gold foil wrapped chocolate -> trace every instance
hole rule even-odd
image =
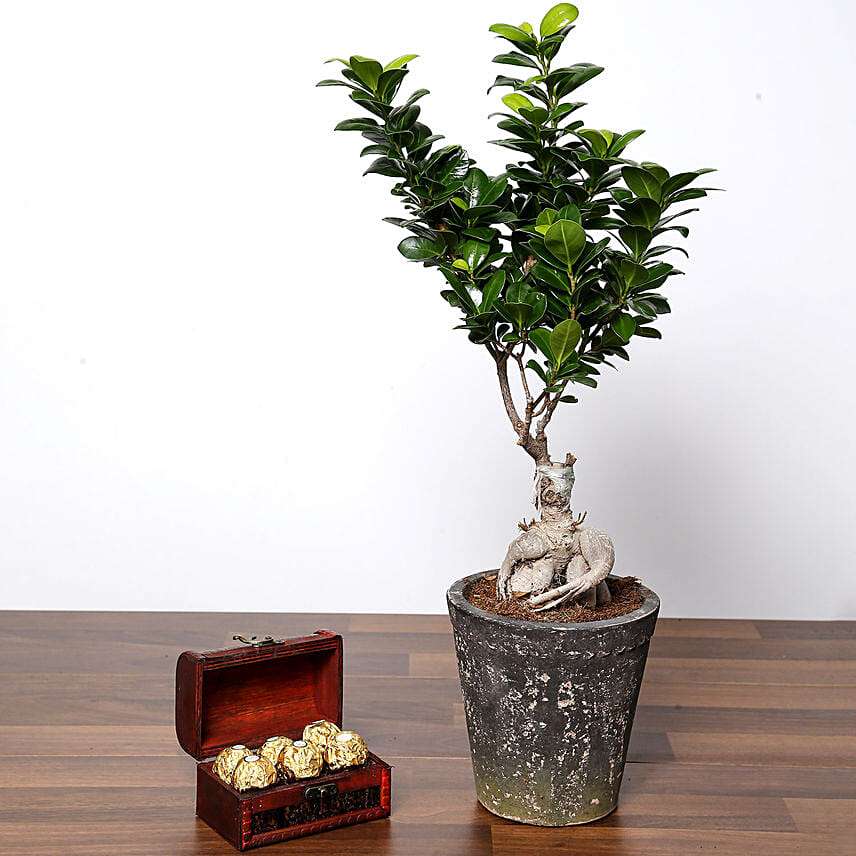
[[[257,788],[264,788],[276,783],[277,775],[275,766],[268,758],[255,754],[249,754],[240,760],[234,770],[232,777],[232,785],[236,790],[241,791]]]
[[[290,738],[282,736],[269,737],[260,748],[257,754],[268,759],[276,767],[278,763],[279,756],[283,748],[293,742]]]
[[[339,770],[364,764],[368,757],[368,752],[366,744],[362,737],[353,731],[341,731],[327,744],[324,757],[327,764],[331,770]]]
[[[316,746],[303,740],[297,740],[289,745],[284,747],[280,754],[278,764],[279,771],[285,780],[289,780],[309,778],[320,775],[323,768],[323,755],[320,749]]]
[[[336,734],[340,733],[339,727],[332,722],[327,720],[318,720],[305,726],[303,732],[303,741],[313,744],[323,751],[326,747],[328,743]]]
[[[242,760],[245,755],[251,754],[252,750],[241,744],[237,744],[223,750],[217,755],[212,768],[214,773],[223,781],[231,784],[233,772],[238,763]]]

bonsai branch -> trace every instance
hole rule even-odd
[[[546,424],[542,418],[543,427],[539,422],[539,429],[534,437],[531,432],[531,427],[536,401],[532,396],[525,373],[525,368],[522,361],[522,355],[513,353],[513,349],[488,346],[489,352],[495,361],[502,400],[509,419],[518,437],[518,444],[533,458],[537,466],[550,463],[546,434],[543,429]],[[524,416],[520,415],[515,404],[508,375],[508,361],[511,356],[518,363],[526,401]],[[545,396],[543,400],[546,407],[555,409],[556,403],[544,390],[539,397]]]

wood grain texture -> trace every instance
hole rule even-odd
[[[393,817],[265,848],[263,854],[502,856],[537,854],[682,854],[705,851],[734,856],[853,855],[856,836],[856,622],[661,620],[652,644],[618,810],[594,826],[535,830],[487,814],[475,801],[453,646],[447,616],[0,612],[0,852],[1,856],[230,854],[236,852],[194,815],[196,763],[179,749],[174,732],[174,668],[179,652],[227,647],[234,633],[299,637],[325,626],[344,635],[344,724],[365,734],[371,748],[394,766]]]

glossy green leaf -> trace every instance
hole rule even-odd
[[[662,334],[656,328],[644,326],[636,326],[634,333],[635,335],[646,338],[662,339]]]
[[[554,209],[546,208],[539,213],[536,219],[536,226],[546,226],[548,227],[553,224],[558,217],[558,212]]]
[[[626,226],[619,229],[619,236],[627,245],[633,255],[638,259],[645,251],[649,245],[653,236],[649,229],[639,226]]]
[[[517,52],[509,52],[511,53],[502,54],[495,56],[492,61],[496,63],[539,69],[538,63],[526,56]]]
[[[528,337],[538,350],[552,362],[553,358],[552,351],[550,345],[550,331],[544,328],[534,328],[527,333]]]
[[[378,174],[390,177],[403,177],[404,173],[400,165],[393,160],[387,157],[379,157],[365,170],[364,175],[371,174]]]
[[[625,204],[622,213],[628,224],[643,226],[647,228],[652,228],[658,222],[660,214],[660,207],[653,199],[645,197],[641,197]]]
[[[544,16],[540,25],[540,33],[542,38],[550,36],[558,32],[576,20],[579,13],[577,8],[571,4],[567,3],[560,3],[550,9]]]
[[[534,125],[539,125],[544,123],[547,119],[549,115],[548,111],[544,108],[535,106],[531,108],[523,107],[519,107],[519,114],[525,119]]]
[[[375,131],[379,130],[379,124],[368,117],[359,118],[344,120],[340,122],[335,126],[334,130],[341,131]]]
[[[534,47],[535,43],[531,34],[518,27],[506,24],[495,24],[489,27],[489,31],[494,33],[512,42]]]
[[[661,184],[655,176],[647,170],[639,167],[627,166],[622,169],[622,176],[626,184],[635,195],[639,197],[646,197],[658,202],[661,198],[662,190]]]
[[[545,244],[550,253],[569,266],[578,258],[585,244],[585,232],[579,224],[569,220],[558,220],[551,225],[545,235]]]
[[[489,184],[489,180],[486,174],[480,168],[471,168],[468,172],[463,182],[462,189],[469,208],[471,208],[478,205]]]
[[[580,325],[576,320],[568,319],[556,325],[550,336],[550,345],[556,366],[561,366],[575,349],[580,340],[582,333]]]
[[[621,274],[628,285],[632,288],[647,281],[649,276],[649,271],[643,266],[629,260],[621,260],[620,267]]]
[[[525,303],[515,302],[497,303],[497,307],[501,315],[513,324],[515,328],[519,330],[525,327],[531,316],[531,307]]]
[[[491,276],[483,288],[481,306],[481,312],[487,312],[492,308],[495,301],[501,292],[506,280],[506,272],[503,270],[497,270]]]
[[[626,343],[634,333],[636,327],[634,319],[628,313],[621,313],[611,322],[611,328],[616,335],[620,338],[622,342]]]
[[[510,93],[502,97],[503,103],[511,109],[517,112],[522,108],[533,109],[534,107],[533,103],[527,98],[525,96],[518,93]]]
[[[617,155],[621,153],[626,147],[631,142],[643,134],[645,130],[637,129],[626,133],[616,138],[610,145],[610,154]]]
[[[350,59],[350,67],[359,79],[369,88],[374,90],[384,69],[378,61],[373,59],[353,55]]]
[[[406,55],[403,55],[389,62],[383,69],[385,71],[400,68],[412,60],[418,58],[418,55],[414,54],[410,54]]]
[[[601,132],[593,129],[581,129],[576,133],[581,137],[587,141],[591,146],[593,152],[600,157],[606,154],[609,143]]]
[[[498,201],[508,187],[507,177],[503,174],[494,178],[488,182],[488,184],[482,192],[479,200],[482,205],[489,205]]]
[[[435,258],[442,254],[445,249],[441,241],[433,241],[427,238],[415,236],[411,236],[406,238],[399,243],[398,248],[400,253],[410,260],[426,260]]]

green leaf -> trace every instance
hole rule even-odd
[[[681,173],[671,177],[663,184],[663,195],[667,196],[689,184],[697,178],[704,174],[715,171],[711,169],[703,169],[696,171]]]
[[[466,260],[470,270],[476,271],[488,256],[490,251],[490,244],[476,239],[469,239],[459,244],[456,251],[459,256]]]
[[[619,231],[619,235],[626,244],[637,260],[643,254],[649,245],[653,237],[651,231],[646,228],[639,226],[623,226]]]
[[[463,182],[462,188],[469,208],[478,205],[483,194],[487,189],[489,182],[487,175],[480,168],[471,168],[468,172]]]
[[[529,331],[528,336],[530,340],[543,355],[553,363],[553,355],[550,343],[550,331],[544,328],[537,328]]]
[[[380,126],[372,119],[365,117],[345,120],[340,122],[335,126],[334,130],[341,131],[376,131],[380,130]]]
[[[350,59],[350,68],[359,79],[363,83],[372,91],[376,88],[378,80],[384,69],[378,61],[373,59],[359,56],[352,56]]]
[[[496,304],[501,315],[513,324],[516,329],[521,329],[525,327],[531,315],[531,308],[527,303],[513,302],[509,302],[502,304]]]
[[[625,343],[630,339],[634,332],[636,327],[634,319],[628,313],[620,313],[612,322],[611,327],[614,333]]]
[[[628,224],[642,226],[650,228],[657,224],[660,214],[660,207],[653,199],[645,197],[641,197],[625,204],[624,208],[622,213]]]
[[[518,43],[535,49],[536,45],[531,33],[528,33],[521,28],[506,24],[493,24],[488,30],[514,43]]]
[[[646,132],[642,129],[636,129],[620,136],[610,144],[610,154],[614,155],[618,155],[625,149],[628,144]]]
[[[602,133],[593,129],[582,129],[576,133],[591,145],[592,150],[598,157],[602,157],[606,154],[609,143]]]
[[[558,220],[552,224],[545,234],[545,246],[555,256],[569,266],[578,258],[585,245],[585,233],[580,225],[570,220]]]
[[[510,93],[502,97],[503,103],[515,112],[519,112],[520,108],[534,109],[533,103],[526,97],[518,93]]]
[[[656,328],[643,326],[638,326],[635,330],[635,335],[646,338],[662,339],[662,334]]]
[[[662,186],[669,178],[669,174],[667,170],[661,166],[653,162],[643,161],[640,166],[650,172]]]
[[[582,335],[580,324],[576,320],[567,319],[556,326],[550,335],[550,347],[553,354],[555,364],[558,368],[574,351]]]
[[[419,56],[415,54],[409,54],[407,55],[403,55],[389,62],[383,69],[385,71],[400,68]]]
[[[393,160],[387,157],[381,157],[376,158],[363,174],[366,175],[372,173],[392,177],[403,177],[404,173],[400,166]]]
[[[524,107],[520,107],[518,111],[521,116],[532,124],[537,125],[542,124],[548,117],[549,113],[545,108],[536,106],[530,108]]]
[[[534,31],[532,25],[528,22],[522,22],[519,28],[531,36],[534,35]]]
[[[497,270],[491,275],[483,289],[482,298],[480,310],[485,313],[491,309],[496,299],[501,292],[505,282],[506,274],[505,270]]]
[[[428,238],[413,236],[406,238],[399,243],[398,249],[400,253],[410,260],[426,260],[438,257],[444,250],[444,244],[440,241],[433,241]]]
[[[638,167],[627,166],[622,169],[622,176],[625,182],[630,189],[637,197],[650,198],[659,203],[661,197],[662,191],[661,183],[652,173],[645,169]]]
[[[468,263],[463,259],[459,258],[452,262],[452,267],[463,270],[468,272],[470,269]]]
[[[535,372],[546,385],[549,381],[547,374],[542,366],[534,359],[530,359],[526,364],[526,367]],[[537,327],[537,331],[530,331],[530,338],[532,338],[532,333],[539,331],[543,331],[547,335],[547,331]]]
[[[540,33],[542,38],[550,36],[560,31],[577,19],[579,13],[577,8],[571,4],[567,3],[560,3],[550,9],[544,16],[540,25]]]
[[[495,203],[502,195],[508,186],[506,174],[502,174],[489,181],[488,185],[483,191],[480,197],[480,203],[483,205],[489,205]]]
[[[530,274],[535,280],[545,283],[558,292],[563,293],[570,292],[570,282],[566,274],[562,273],[547,265],[543,262],[539,261],[531,269]]]
[[[546,226],[548,227],[554,223],[559,213],[554,209],[548,209],[543,209],[538,215],[536,221],[536,226]]]
[[[413,93],[407,100],[404,106],[409,106],[414,103],[421,98],[430,93],[428,89],[420,88]]]
[[[316,83],[316,87],[340,86],[349,88],[353,89],[357,88],[352,84],[346,82],[346,81],[334,79],[325,79]]]
[[[620,268],[621,274],[629,286],[632,288],[647,281],[649,276],[649,271],[643,266],[629,260],[623,259],[620,264]]]
[[[509,52],[511,53],[501,54],[494,57],[492,61],[496,63],[528,67],[534,68],[540,70],[539,66],[535,61],[524,55],[517,52]]]

